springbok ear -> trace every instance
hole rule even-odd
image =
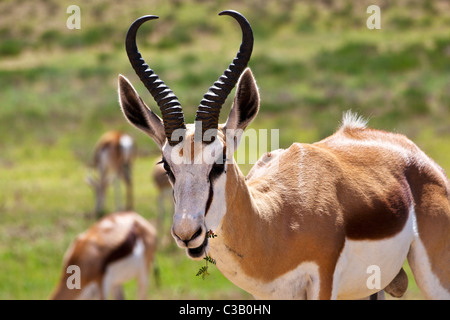
[[[236,93],[232,107],[226,123],[225,124],[222,129],[226,135],[228,130],[230,130],[228,133],[233,132],[235,146],[234,147],[234,151],[238,145],[243,132],[256,116],[259,110],[260,101],[259,92],[253,75],[250,69],[248,67],[243,73],[240,78],[237,86]]]
[[[166,140],[165,132],[163,122],[160,117],[150,110],[140,97],[127,78],[119,74],[118,88],[120,105],[123,112],[128,121],[133,125],[151,137],[157,144],[161,150]]]

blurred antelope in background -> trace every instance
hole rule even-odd
[[[76,237],[66,252],[63,261],[63,270],[59,281],[51,295],[51,299],[108,299],[110,295],[115,299],[124,299],[122,284],[132,279],[136,278],[138,282],[138,299],[146,299],[148,284],[148,274],[154,260],[157,242],[157,236],[156,231],[152,224],[135,212],[123,212],[106,215],[87,230]],[[70,265],[79,267],[79,278],[80,289],[70,288],[68,283],[73,272],[68,272]]]
[[[113,182],[115,183],[114,194],[116,211],[122,210],[120,186],[120,179],[124,182],[126,190],[126,197],[125,210],[133,210],[133,194],[132,167],[134,159],[136,155],[136,148],[134,140],[130,135],[117,131],[109,131],[101,136],[95,148],[93,160],[93,166],[96,170],[96,176],[92,172],[86,177],[86,181],[93,189],[95,193],[95,214],[99,217],[102,215],[105,209],[106,188]]]
[[[263,155],[245,178],[233,156],[244,131],[257,115],[260,104],[259,91],[252,73],[247,67],[253,48],[253,35],[249,22],[236,11],[224,11],[219,15],[228,15],[238,21],[242,31],[242,42],[236,58],[203,97],[198,107],[194,124],[185,124],[182,106],[175,95],[144,61],[136,46],[136,31],[146,21],[156,19],[156,15],[138,18],[130,27],[126,37],[126,51],[132,66],[161,109],[162,119],[150,110],[125,76],[119,75],[119,97],[123,113],[130,123],[151,137],[161,150],[164,167],[172,184],[175,207],[171,234],[179,247],[185,250],[188,257],[197,261],[208,255],[216,260],[216,266],[230,281],[260,299],[361,299],[384,289],[391,283],[401,283],[406,279],[400,269],[407,258],[419,288],[426,297],[432,299],[450,299],[450,183],[444,171],[409,139],[402,135],[368,128],[366,121],[351,113],[345,114],[341,125],[334,135],[312,144],[294,143],[288,148],[276,150]],[[225,124],[219,124],[220,111],[227,97],[237,83],[235,98]],[[367,285],[368,269],[374,266],[381,272],[379,288]],[[217,237],[208,237],[211,230]],[[404,287],[397,285],[401,294]]]
[[[155,164],[152,173],[152,178],[153,182],[157,189],[158,195],[158,209],[157,224],[157,228],[161,235],[161,240],[164,244],[166,238],[165,236],[166,234],[165,219],[168,214],[171,214],[171,211],[173,208],[172,187],[168,178],[167,173],[162,164],[159,162]],[[167,203],[171,204],[167,207]]]

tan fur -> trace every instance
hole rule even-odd
[[[407,176],[410,181],[415,181],[411,185],[412,193],[414,197],[419,235],[427,251],[433,273],[437,275],[444,287],[450,290],[450,234],[449,230],[450,212],[450,189],[448,181],[442,180],[442,173],[440,174],[434,169],[425,165],[424,167],[413,167],[408,170]]]
[[[245,273],[266,282],[271,281],[294,268],[304,261],[313,261],[318,264],[321,278],[320,299],[331,298],[332,274],[346,238],[366,240],[376,240],[393,236],[402,230],[407,219],[409,207],[415,203],[420,236],[430,257],[433,270],[444,287],[450,290],[450,278],[448,264],[450,260],[450,232],[449,184],[442,171],[411,142],[403,136],[370,129],[343,127],[335,135],[312,145],[294,144],[278,156],[278,171],[267,170],[264,175],[246,181],[235,163],[228,165],[226,190],[227,208],[222,227],[217,233],[225,238],[225,242]],[[372,142],[386,147],[373,147]]]
[[[124,113],[130,122],[145,132],[157,142],[177,181],[174,187],[175,210],[173,219],[172,234],[178,246],[185,249],[188,256],[198,260],[209,254],[217,260],[217,266],[230,280],[257,297],[274,298],[280,297],[320,299],[341,298],[359,298],[376,293],[376,288],[368,288],[366,267],[379,263],[383,268],[383,287],[402,278],[398,272],[407,256],[419,286],[426,296],[433,298],[450,297],[450,184],[443,170],[412,142],[402,135],[367,128],[364,120],[351,113],[345,114],[341,128],[332,136],[313,144],[294,143],[287,150],[277,150],[262,156],[245,179],[232,156],[247,125],[256,117],[259,107],[259,96],[256,83],[250,70],[246,69],[239,80],[233,105],[225,125],[220,128],[216,139],[212,143],[192,146],[194,125],[186,125],[184,142],[173,146],[156,139],[164,134],[161,121],[148,118],[135,91],[127,81],[120,82],[122,91],[133,97],[121,96]],[[226,172],[221,170],[220,166],[202,161],[207,153],[216,154],[228,145]],[[191,154],[179,153],[183,145],[190,146]],[[207,238],[207,229],[212,229],[218,237],[211,239]],[[225,134],[224,130],[234,131],[235,135]],[[173,161],[176,154],[184,161]],[[191,164],[194,156],[197,163]]]
[[[121,212],[108,215],[92,225],[89,229],[77,236],[67,250],[63,260],[63,267],[60,279],[51,296],[51,299],[76,299],[82,290],[90,283],[95,282],[101,288],[106,269],[109,263],[115,262],[114,254],[124,246],[124,242],[132,235],[136,239],[140,239],[144,242],[146,266],[148,271],[153,261],[156,248],[156,230],[146,219],[134,212]],[[81,289],[68,289],[66,284],[68,277],[72,275],[66,271],[69,265],[77,265],[80,269],[81,281]],[[119,260],[124,253],[120,253]],[[103,300],[108,297],[102,296]]]

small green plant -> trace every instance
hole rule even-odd
[[[207,236],[207,238],[215,238],[218,236],[211,230],[209,230]]]
[[[208,255],[205,255],[207,256],[203,258],[205,261],[205,265],[200,268],[196,275],[197,276],[201,276],[203,280],[208,276],[209,276],[208,267],[208,263],[216,264],[216,261]]]
[[[208,268],[208,263],[214,264],[215,266],[216,262],[217,261],[207,254],[203,259],[204,261],[205,259],[205,265],[200,268],[196,275],[197,276],[201,276],[203,280],[209,275]],[[211,230],[209,230],[207,234],[207,238],[214,238],[218,236]]]

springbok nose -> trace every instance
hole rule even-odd
[[[203,225],[203,220],[200,218],[204,215],[197,215],[189,216],[184,214],[182,215],[174,215],[174,221],[171,232],[178,245],[183,248],[194,248],[198,247],[203,243],[205,236],[205,229]]]
[[[178,239],[184,243],[185,243],[186,247],[188,247],[188,243],[191,241],[195,240],[197,237],[201,236],[202,232],[202,228],[200,226],[199,228],[190,238],[186,239],[181,237],[174,231],[173,232],[174,236],[178,238]]]

